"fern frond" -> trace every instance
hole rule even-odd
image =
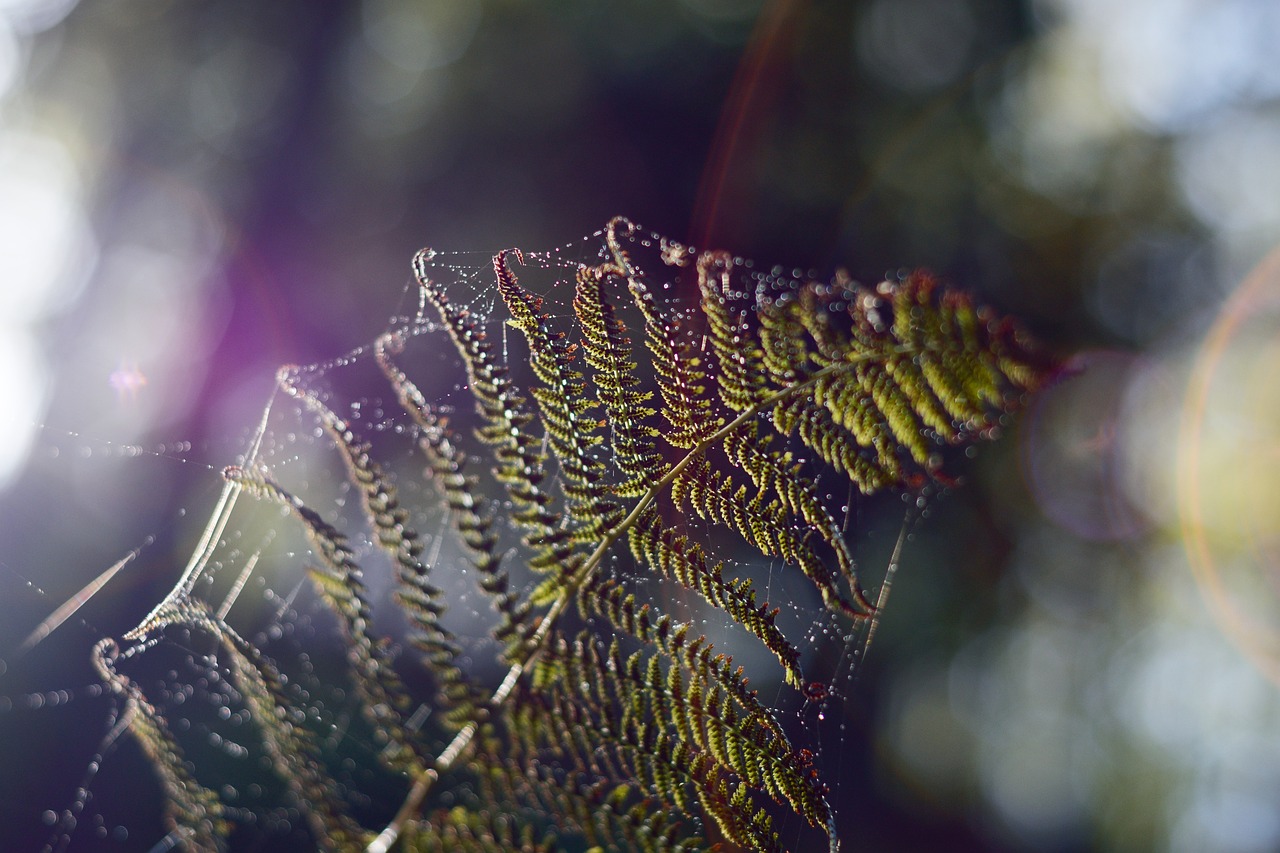
[[[796,433],[805,446],[816,453],[822,461],[850,479],[866,495],[888,487],[902,478],[902,466],[892,448],[877,438],[880,444],[871,451],[859,444],[855,436],[837,423],[828,409],[809,405],[799,398],[793,398],[777,404],[771,412],[774,425],[784,437]]]
[[[817,534],[835,556],[837,569],[851,588],[855,588],[857,579],[855,562],[844,533],[832,514],[818,497],[813,479],[804,475],[802,463],[796,462],[789,452],[780,453],[772,449],[773,436],[760,434],[758,424],[752,423],[726,436],[723,447],[727,457],[733,465],[747,474],[761,493],[772,493],[776,501],[792,516],[802,521],[805,529]],[[805,572],[811,577],[827,578],[822,572],[811,567]],[[833,585],[820,583],[820,591],[834,589]]]
[[[760,490],[750,497],[745,486],[735,486],[730,478],[712,469],[704,453],[691,456],[691,464],[672,482],[672,499],[675,506],[685,507],[698,516],[733,530],[765,556],[778,556],[799,567],[833,609],[854,610],[854,606],[842,598],[827,562],[810,547],[807,536],[802,538],[788,523],[793,514],[784,502],[769,498],[766,490]],[[845,564],[852,571],[851,557]],[[732,441],[731,432],[725,441]]]
[[[188,625],[207,632],[219,641],[234,684],[252,718],[257,724],[266,754],[275,773],[288,787],[311,830],[318,849],[338,853],[367,844],[369,834],[352,818],[342,802],[337,785],[325,770],[315,735],[306,725],[305,716],[286,689],[283,677],[274,664],[224,622],[216,617],[203,602],[193,599],[184,599],[167,604],[156,616],[156,630],[172,623]]]
[[[556,841],[576,837],[600,850],[663,853],[694,853],[703,849],[703,845],[688,837],[688,827],[674,815],[656,807],[659,803],[628,782],[618,783],[586,773],[555,773],[549,764],[539,761],[526,762],[513,757],[503,744],[499,752],[491,752],[488,745],[477,753],[483,803],[509,803],[515,815],[532,824],[552,826]]]
[[[199,783],[192,775],[182,749],[175,740],[165,720],[133,681],[115,667],[120,651],[115,639],[105,638],[95,645],[92,654],[94,667],[110,692],[122,698],[124,703],[117,726],[129,730],[155,769],[165,793],[165,820],[170,830],[178,832],[183,844],[193,853],[215,853],[224,849],[224,841],[229,829],[221,803],[216,794]]]
[[[655,413],[649,403],[651,393],[636,389],[641,384],[635,373],[637,365],[632,355],[632,342],[626,335],[626,328],[604,292],[605,282],[624,275],[616,266],[607,265],[599,267],[580,267],[576,276],[577,286],[573,305],[583,336],[583,348],[587,364],[594,370],[600,400],[608,419],[614,461],[623,478],[612,489],[619,497],[638,497],[644,493],[646,484],[661,477],[662,460],[656,449],[654,439],[659,432],[647,422]]]
[[[722,564],[708,565],[702,547],[663,525],[658,513],[651,508],[629,530],[629,541],[632,553],[638,560],[684,586],[697,591],[710,603],[724,610],[743,628],[758,638],[776,657],[785,670],[788,682],[797,685],[804,680],[799,668],[799,652],[786,638],[776,623],[777,609],[771,609],[767,605],[758,605],[749,580],[725,579]]]
[[[400,404],[420,430],[419,444],[428,460],[428,468],[454,518],[454,526],[471,555],[471,563],[481,575],[480,587],[492,597],[502,619],[495,633],[496,639],[509,645],[520,642],[527,634],[528,604],[511,591],[509,575],[501,566],[501,559],[497,552],[498,537],[494,530],[494,512],[480,495],[475,476],[467,473],[468,458],[461,449],[458,437],[449,430],[447,423],[427,401],[417,386],[395,363],[394,356],[403,351],[404,339],[400,333],[386,333],[375,342],[375,356],[380,368],[395,390]],[[475,709],[469,691],[456,666],[442,671],[454,702],[449,717],[459,720],[469,718]]]
[[[417,823],[406,833],[403,848],[414,853],[552,853],[557,849],[549,839],[535,839],[532,827],[520,827],[511,815],[456,807],[435,812],[426,820]]]
[[[361,569],[344,536],[299,499],[268,478],[230,466],[223,475],[259,498],[283,505],[300,521],[321,565],[311,570],[310,575],[324,599],[341,619],[344,631],[351,643],[348,654],[357,686],[364,698],[362,709],[385,748],[378,753],[392,768],[411,774],[422,771],[424,765],[421,746],[405,726],[402,715],[409,705],[409,700],[383,644],[374,640],[370,633],[371,617]]]
[[[510,516],[527,530],[526,542],[535,552],[527,564],[536,570],[553,573],[555,579],[570,574],[581,558],[560,526],[562,514],[553,509],[554,497],[542,484],[546,478],[545,454],[529,426],[537,417],[528,410],[526,397],[518,391],[510,379],[507,366],[495,364],[491,346],[483,330],[466,311],[454,306],[443,289],[430,278],[426,264],[430,259],[421,251],[415,259],[415,272],[425,298],[436,310],[464,363],[478,412],[485,423],[476,432],[481,441],[494,446],[495,474],[515,504]]]
[[[601,442],[598,420],[589,416],[598,404],[587,395],[582,375],[574,366],[578,348],[565,340],[565,335],[550,328],[550,318],[538,312],[541,303],[521,288],[506,262],[507,253],[501,251],[493,260],[499,291],[512,317],[509,322],[523,333],[529,345],[531,367],[540,384],[530,391],[538,405],[542,424],[560,469],[560,487],[567,499],[567,512],[570,519],[577,522],[572,537],[579,542],[594,543],[622,518],[621,506],[609,498],[605,471],[592,449]]]
[[[733,668],[731,658],[717,653],[704,636],[692,637],[689,623],[677,624],[665,616],[651,619],[647,605],[636,609],[634,598],[615,586],[602,593],[617,624],[638,638],[654,644],[669,664],[667,696],[694,695],[711,697],[710,706],[714,708],[709,727],[716,751],[730,750],[730,757],[720,759],[752,787],[766,789],[775,799],[785,800],[813,826],[824,826],[831,816],[807,754],[796,750],[773,714],[748,687],[742,667]],[[697,684],[696,692],[675,687],[678,681]],[[717,736],[734,727],[736,721],[742,725],[732,737]],[[656,689],[651,694],[661,705],[664,693]],[[651,662],[649,680],[656,683],[656,670]],[[671,719],[671,714],[655,713],[655,719]]]
[[[400,588],[399,596],[417,627],[416,644],[429,654],[442,673],[448,672],[450,684],[459,681],[456,672],[450,672],[452,658],[457,652],[456,642],[439,623],[442,606],[439,600],[440,592],[428,579],[428,569],[419,559],[422,549],[416,532],[408,526],[408,514],[400,505],[395,485],[372,457],[369,445],[356,437],[350,426],[303,384],[294,370],[285,368],[278,372],[278,384],[286,393],[298,399],[315,414],[339,451],[351,479],[358,487],[364,513],[374,530],[376,542],[394,563]]]
[[[492,702],[525,695],[520,679],[532,666],[536,692],[601,682],[579,678],[584,661],[555,652],[589,647],[557,638],[557,623],[572,601],[582,610],[619,615],[624,608],[595,574],[613,545],[625,534],[636,563],[697,591],[763,642],[783,664],[789,683],[800,685],[799,654],[777,627],[775,610],[757,604],[748,582],[724,577],[722,564],[708,561],[703,544],[663,522],[656,506],[668,489],[675,506],[734,531],[763,555],[778,557],[801,568],[832,609],[858,617],[872,613],[843,533],[789,451],[771,449],[766,424],[782,436],[794,435],[820,459],[867,492],[908,481],[912,468],[932,475],[939,461],[934,447],[979,433],[980,421],[1016,404],[1017,394],[1032,387],[1041,374],[1015,345],[996,355],[1007,336],[980,328],[966,301],[935,296],[931,279],[920,275],[871,295],[843,286],[806,285],[790,291],[733,291],[728,256],[709,253],[698,258],[699,311],[679,311],[660,303],[623,245],[637,230],[625,220],[614,220],[605,231],[607,263],[577,272],[574,308],[586,361],[598,378],[597,398],[561,399],[565,389],[581,394],[582,378],[574,363],[579,346],[551,327],[541,301],[520,288],[501,253],[493,260],[498,287],[512,320],[528,341],[540,418],[520,422],[541,427],[566,480],[566,514],[526,534],[530,566],[542,569],[550,557],[563,567],[531,593],[526,601],[548,608]],[[687,800],[664,761],[693,750],[727,761],[742,754],[743,731],[685,725],[654,739],[640,725],[634,733],[648,750],[639,764],[603,767],[586,750],[570,708],[548,705],[559,717],[527,730],[513,723],[515,738],[577,743],[581,770],[608,775],[630,767],[651,789],[685,807]],[[634,374],[636,363],[623,325],[602,286],[613,277],[624,282],[644,332],[662,407],[654,413]],[[595,467],[596,422],[584,414],[596,405],[605,411],[614,466],[613,494],[635,500],[620,522],[610,510],[608,524],[583,520],[581,510],[602,499]],[[724,781],[704,790],[703,807],[735,837],[769,848],[768,815],[751,812]],[[750,770],[749,761],[728,774],[765,785],[817,825],[831,826],[826,808],[792,799],[804,786]],[[465,346],[475,342],[422,269],[417,274],[478,383]],[[722,446],[729,465],[751,480],[755,493],[708,459],[709,451]],[[657,435],[683,455],[672,465],[662,464],[652,441]],[[483,383],[475,391],[479,413],[494,421],[491,395]],[[497,480],[510,484],[509,454],[495,453]],[[599,541],[584,560],[570,543]],[[608,704],[597,688],[586,716]],[[700,327],[711,348],[694,346]],[[641,694],[658,700],[652,679]],[[687,259],[663,250],[679,266]],[[650,424],[659,415],[666,429]]]
[[[720,397],[728,408],[736,412],[742,412],[758,404],[769,395],[763,361],[765,356],[763,348],[751,332],[750,313],[745,307],[730,308],[728,298],[733,258],[726,252],[706,252],[698,259],[697,268],[702,310],[707,319],[713,351],[718,365],[717,384]]]
[[[574,266],[543,256],[573,279],[538,289],[519,249],[492,258],[498,317],[482,320],[454,302],[425,249],[413,261],[423,301],[437,315],[378,338],[373,354],[410,427],[474,578],[499,614],[492,634],[509,669],[496,687],[462,666],[459,643],[441,623],[443,605],[395,485],[366,442],[294,368],[281,370],[278,385],[301,403],[332,440],[374,539],[397,571],[397,602],[409,617],[453,739],[434,756],[403,718],[407,696],[383,642],[374,637],[361,567],[341,530],[265,475],[228,467],[229,487],[284,507],[301,523],[318,564],[310,573],[344,631],[354,682],[392,775],[409,776],[408,793],[380,834],[367,833],[347,813],[341,787],[321,761],[314,734],[293,710],[280,672],[181,585],[133,635],[176,622],[200,628],[220,640],[235,685],[260,728],[267,756],[326,849],[413,850],[703,850],[709,834],[756,852],[782,850],[774,820],[792,812],[839,849],[834,816],[811,754],[749,683],[749,675],[696,629],[708,604],[770,651],[792,689],[807,685],[801,654],[773,607],[728,566],[756,559],[816,590],[828,618],[846,623],[874,616],[848,538],[849,510],[833,494],[919,488],[941,474],[946,448],[984,437],[1044,379],[1048,369],[1013,326],[919,272],[868,290],[847,282],[796,282],[716,251],[698,254],[617,218],[606,227],[598,263]],[[101,647],[98,665],[159,769],[191,847],[214,851],[224,831],[222,807],[189,773],[158,714],[114,667],[114,647]],[[398,363],[409,339],[445,332],[466,374],[467,407],[428,399]],[[696,594],[673,596],[671,615],[636,597],[658,577]],[[504,324],[500,351],[489,339],[490,323]],[[647,253],[662,261],[649,270],[633,259]],[[505,328],[521,333],[509,352]]]
[[[646,344],[653,357],[652,362],[663,403],[661,413],[668,426],[663,435],[667,442],[677,448],[693,448],[710,437],[723,422],[715,416],[711,398],[706,393],[708,376],[695,352],[685,320],[691,316],[663,310],[647,285],[642,273],[634,268],[620,247],[619,233],[633,233],[634,226],[625,220],[615,218],[606,229],[606,239],[613,256],[613,265],[625,278],[634,303],[644,319]]]
[[[729,841],[759,850],[780,850],[769,818],[739,807],[750,796],[737,791],[754,788],[778,797],[803,794],[804,785],[762,745],[751,741],[761,731],[750,721],[741,724],[728,697],[714,689],[704,694],[705,680],[674,665],[664,673],[658,658],[639,652],[624,657],[616,641],[607,648],[584,634],[571,643],[557,643],[545,653],[535,685],[538,693],[521,697],[515,714],[526,732],[526,747],[558,750],[580,770],[609,777],[633,778],[647,786],[653,795],[671,801],[689,816],[702,810],[717,822]],[[802,813],[827,818],[820,792],[804,801]],[[579,684],[589,687],[593,701],[585,704],[572,698],[581,694]],[[737,796],[739,808],[729,804]]]

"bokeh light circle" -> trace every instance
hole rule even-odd
[[[1181,534],[1196,581],[1223,631],[1268,678],[1280,685],[1280,381],[1280,252],[1277,248],[1253,269],[1226,303],[1198,351],[1183,404],[1177,459],[1178,509]]]
[[[1127,492],[1126,476],[1130,467],[1124,453],[1129,442],[1125,431],[1129,426],[1124,415],[1125,394],[1133,374],[1141,369],[1145,360],[1128,352],[1096,350],[1078,354],[1071,365],[1074,375],[1042,393],[1031,403],[1022,432],[1021,453],[1024,477],[1040,511],[1060,527],[1086,540],[1104,542],[1134,539],[1152,526],[1147,514],[1133,504]]]

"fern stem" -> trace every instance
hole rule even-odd
[[[386,853],[397,839],[404,825],[412,819],[439,774],[435,768],[427,768],[415,780],[414,784],[402,805],[393,819],[367,846],[367,853]],[[461,730],[453,743],[457,743],[463,734],[467,735],[465,747],[470,741],[476,730],[475,724],[471,723]]]
[[[822,368],[801,382],[782,389],[744,410],[735,418],[689,450],[660,480],[648,489],[628,515],[603,537],[597,547],[566,584],[562,593],[543,616],[536,631],[527,642],[525,659],[514,663],[486,705],[494,711],[500,709],[514,691],[521,677],[536,660],[551,629],[579,589],[589,580],[609,549],[639,520],[644,512],[693,460],[747,422],[797,393],[808,389],[824,378],[834,375],[880,356],[905,352],[907,347],[899,347],[887,353],[869,353]],[[398,838],[404,827],[417,813],[435,781],[467,752],[480,726],[474,720],[463,727],[432,765],[419,774],[396,815],[367,848],[367,853],[386,853]],[[854,582],[852,592],[856,602],[865,610],[864,617],[873,615],[877,609]],[[827,828],[832,851],[839,848],[832,824]]]

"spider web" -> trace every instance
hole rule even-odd
[[[356,819],[371,829],[387,823],[403,796],[403,785],[380,770],[376,755],[383,746],[360,714],[360,698],[347,672],[346,647],[334,617],[307,580],[306,567],[316,563],[298,523],[273,505],[255,502],[217,479],[218,461],[193,459],[189,442],[154,448],[96,442],[98,454],[191,468],[201,485],[174,523],[183,532],[162,534],[194,541],[191,559],[142,605],[199,598],[281,669],[298,712],[320,736],[328,765]],[[166,850],[180,841],[159,826],[161,791],[129,737],[121,703],[95,681],[49,673],[47,660],[104,635],[120,636],[128,626],[87,615],[91,598],[148,559],[154,548],[150,536],[65,602],[54,599],[20,571],[7,566],[10,582],[27,588],[36,608],[51,614],[11,646],[15,669],[42,668],[44,681],[79,686],[25,691],[14,677],[0,691],[0,724],[16,731],[37,712],[92,702],[101,712],[91,757],[62,756],[57,763],[70,797],[25,816],[20,833],[43,850]],[[722,544],[713,557],[724,561],[727,575],[752,578],[760,600],[779,608],[781,629],[800,649],[809,687],[799,692],[783,686],[781,668],[762,646],[725,615],[669,581],[639,572],[622,553],[607,559],[603,570],[660,611],[693,623],[751,675],[752,685],[794,735],[794,742],[816,753],[843,836],[851,839],[855,805],[845,765],[859,665],[875,634],[875,622],[852,624],[828,613],[796,567],[760,555],[693,517],[678,519],[698,539]],[[310,849],[304,818],[265,764],[252,720],[213,639],[181,626],[154,632],[124,647],[118,664],[166,719],[198,779],[221,797],[234,824],[231,849]],[[425,547],[422,558],[448,606],[441,623],[460,639],[467,676],[494,689],[506,671],[491,635],[498,619],[475,580],[418,443],[419,431],[378,367],[372,343],[325,362],[288,368],[292,376],[349,425],[392,479]],[[241,450],[224,461],[268,474],[346,535],[364,570],[376,636],[385,638],[400,676],[419,701],[406,725],[431,732],[433,710],[404,615],[394,601],[394,570],[375,544],[355,487],[314,413],[276,386],[255,425],[235,440]],[[812,466],[815,488],[842,522],[864,573],[861,583],[884,605],[908,530],[928,508],[921,493],[863,498],[844,478]],[[417,310],[390,318],[386,327],[409,342],[397,360],[437,410],[460,425],[470,424],[474,405],[463,369],[444,332],[409,283],[401,301]],[[506,364],[527,363],[523,337],[504,323],[489,252],[436,251],[430,261],[434,277],[448,283],[449,298],[481,322]],[[570,326],[574,271],[605,258],[601,231],[546,252],[521,252],[520,283],[543,299],[552,323]],[[698,301],[689,248],[639,230],[631,247],[638,267],[662,274],[650,282],[667,311],[692,316]],[[796,288],[815,273],[731,260],[744,291]],[[801,848],[817,838],[793,815],[778,824],[785,848]],[[527,592],[537,580],[512,553],[504,562],[515,586]],[[503,544],[514,550],[519,530],[499,509]],[[458,791],[458,802],[475,805],[475,791]],[[550,489],[558,489],[559,471],[550,468]],[[638,327],[629,330],[644,358]],[[135,603],[133,620],[146,615]]]

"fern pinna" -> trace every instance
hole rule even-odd
[[[241,492],[278,505],[298,522],[310,543],[314,586],[339,619],[353,681],[386,774],[400,781],[401,805],[380,832],[361,827],[305,714],[296,713],[276,666],[190,593],[209,541],[176,590],[131,636],[178,624],[210,634],[223,650],[229,678],[259,726],[264,753],[322,849],[490,850],[531,849],[695,850],[726,843],[749,850],[780,850],[774,819],[790,809],[838,848],[833,811],[815,762],[748,681],[755,676],[715,649],[680,603],[640,592],[681,588],[755,637],[792,688],[822,692],[804,673],[804,652],[751,582],[726,567],[725,549],[794,568],[833,617],[858,622],[876,613],[859,577],[845,526],[826,493],[839,480],[863,491],[918,488],[939,475],[943,447],[981,438],[1043,380],[1047,369],[1014,327],[921,272],[868,289],[845,281],[800,283],[717,252],[698,253],[616,219],[605,228],[599,256],[539,296],[519,281],[524,264],[555,265],[511,250],[493,257],[493,286],[502,326],[458,303],[427,249],[414,258],[424,314],[378,339],[373,359],[397,401],[461,547],[464,565],[426,558],[392,474],[356,425],[343,418],[304,369],[284,368],[278,380],[336,446],[371,540],[362,549],[259,464],[226,469],[227,493],[209,530],[219,533]],[[134,730],[163,777],[175,829],[190,850],[219,849],[235,817],[187,765],[160,715],[115,665],[118,648],[109,642],[98,647],[98,668],[127,706]],[[416,700],[397,674],[389,646],[375,637],[361,561],[380,550],[395,570],[398,596],[433,686],[431,727],[411,726],[405,715]],[[465,643],[448,628],[439,577],[466,569],[490,600],[505,678],[488,680],[470,674]],[[422,390],[423,379],[439,369],[439,342],[425,367],[410,357],[411,344],[449,341],[467,400],[445,403]],[[642,248],[659,257],[663,275],[634,261]]]

